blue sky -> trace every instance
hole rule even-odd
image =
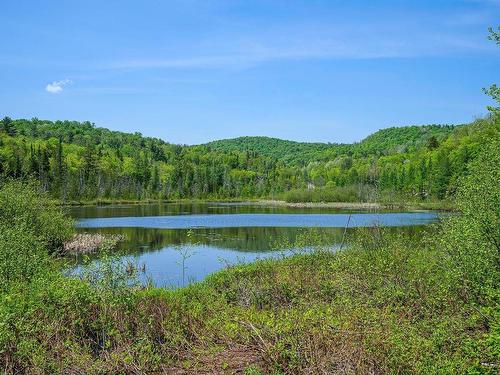
[[[171,142],[191,144],[244,135],[264,135],[303,141],[356,142],[379,128],[415,124],[468,122],[486,113],[485,106],[492,103],[480,90],[499,79],[500,49],[486,39],[488,26],[497,26],[500,16],[500,0],[434,1],[237,0],[35,1],[1,0],[2,30],[0,37],[0,117],[87,120],[99,126],[158,137]]]

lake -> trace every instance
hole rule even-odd
[[[346,242],[350,241],[349,234],[357,227],[385,226],[392,230],[418,234],[423,226],[438,221],[438,215],[433,212],[377,212],[320,208],[294,208],[232,203],[205,203],[195,204],[164,203],[156,204],[71,207],[69,214],[77,220],[77,227],[80,232],[124,235],[126,240],[118,245],[124,261],[132,263],[142,270],[139,276],[141,282],[152,282],[155,286],[176,287],[201,280],[209,274],[232,264],[249,262],[265,258],[286,256],[298,251],[309,251],[300,245],[300,240],[311,231],[334,250],[341,243],[347,223]]]

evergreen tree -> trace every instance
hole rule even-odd
[[[17,133],[16,129],[12,120],[10,117],[7,116],[3,118],[0,123],[0,130],[1,130],[10,136],[15,136]]]

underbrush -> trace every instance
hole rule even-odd
[[[359,232],[353,246],[337,253],[321,247],[311,254],[300,254],[279,260],[263,260],[252,264],[235,266],[211,276],[204,282],[174,291],[127,284],[126,279],[111,283],[102,278],[100,283],[65,278],[55,271],[2,295],[0,314],[0,343],[3,367],[6,372],[63,373],[71,372],[100,373],[141,373],[148,371],[183,373],[246,371],[252,373],[433,373],[493,372],[499,361],[495,357],[496,345],[491,327],[498,326],[498,317],[489,316],[488,312],[461,295],[463,290],[449,258],[439,251],[435,242],[419,242],[375,228]],[[116,270],[106,277],[118,279],[121,271]]]
[[[438,210],[451,211],[456,209],[454,201],[450,199],[433,200],[429,199],[418,199],[414,195],[406,194],[397,194],[393,191],[378,191],[372,187],[349,185],[350,186],[326,187],[322,187],[311,189],[293,189],[282,194],[280,198],[288,203],[336,203],[340,202],[347,203],[358,203],[375,202],[379,203],[381,207],[393,209],[415,209]]]
[[[321,187],[313,189],[296,189],[283,193],[283,199],[287,202],[291,203],[318,202],[367,202],[365,189],[354,186],[347,186],[345,187]]]
[[[78,279],[65,277],[55,265],[56,245],[71,234],[60,210],[49,206],[48,211],[61,226],[46,225],[46,209],[27,210],[26,202],[39,195],[33,186],[5,185],[0,192],[0,366],[5,373],[162,373],[331,374],[382,373],[415,374],[444,373],[497,374],[500,365],[499,252],[500,235],[499,144],[495,139],[471,166],[469,176],[462,181],[457,200],[462,213],[446,220],[442,226],[433,228],[418,238],[392,234],[380,228],[360,229],[348,241],[349,247],[337,252],[321,243],[313,253],[234,266],[210,276],[203,282],[173,291],[135,284],[121,263],[111,257],[89,276]],[[44,196],[30,203],[35,207],[45,207]]]

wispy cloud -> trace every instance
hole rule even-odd
[[[68,79],[66,79],[59,81],[55,81],[51,83],[47,84],[46,88],[45,89],[46,91],[52,94],[57,94],[63,91],[64,87],[72,83],[72,81]]]
[[[105,70],[168,69],[234,68],[246,68],[268,62],[283,60],[309,60],[332,59],[369,59],[409,57],[413,55],[410,51],[389,44],[376,46],[372,48],[358,48],[354,45],[350,46],[346,43],[329,41],[316,41],[313,46],[301,42],[297,43],[290,42],[288,46],[278,45],[268,45],[256,43],[250,47],[246,46],[235,51],[230,51],[222,55],[210,55],[181,58],[163,58],[127,59],[106,64],[100,66]]]
[[[168,56],[161,53],[151,53],[147,56],[144,50],[137,54],[137,58],[124,58],[101,63],[97,70],[184,69],[246,68],[274,61],[305,60],[329,60],[433,57],[471,55],[496,51],[486,40],[486,28],[483,24],[489,24],[491,16],[485,11],[455,12],[448,18],[443,18],[443,14],[426,13],[422,12],[418,18],[413,12],[398,12],[380,15],[379,19],[374,15],[365,22],[360,21],[354,26],[338,17],[331,20],[319,20],[276,25],[266,25],[265,31],[255,28],[250,31],[236,31],[230,36],[225,33],[189,44],[185,51],[180,51],[186,46],[180,46],[178,54]]]
[[[234,16],[229,19],[227,28],[200,29],[190,26],[189,32],[179,32],[179,36],[166,36],[159,32],[154,39],[154,44],[136,45],[130,41],[121,48],[108,48],[96,56],[72,57],[70,53],[59,59],[36,59],[25,57],[0,57],[0,66],[7,65],[18,67],[34,66],[70,72],[72,78],[82,73],[92,77],[104,73],[108,77],[112,72],[119,74],[140,70],[166,70],[243,69],[274,62],[309,60],[330,60],[438,57],[469,56],[497,51],[496,47],[486,40],[487,26],[493,25],[498,13],[495,6],[477,5],[464,7],[462,3],[499,3],[500,0],[461,0],[462,6],[428,10],[424,7],[369,7],[361,12],[356,8],[349,10],[339,6],[326,7],[323,13],[318,12],[319,7],[304,6],[305,15],[300,17],[292,12],[275,22],[271,18]],[[54,94],[61,93],[70,80],[51,82],[46,87],[46,91]],[[78,78],[79,83],[88,80]]]
[[[490,45],[482,45],[472,38],[461,38],[450,35],[441,35],[437,38],[430,33],[424,42],[417,45],[408,40],[369,40],[364,42],[352,41],[347,42],[326,41],[304,42],[296,43],[290,42],[288,46],[278,45],[261,45],[253,48],[230,51],[222,55],[205,55],[181,58],[159,57],[136,59],[126,59],[102,64],[98,70],[124,70],[151,69],[201,69],[224,68],[246,68],[274,61],[313,60],[334,60],[351,59],[356,60],[371,59],[404,58],[443,56],[454,53],[465,53],[469,51],[482,52],[491,50]]]

